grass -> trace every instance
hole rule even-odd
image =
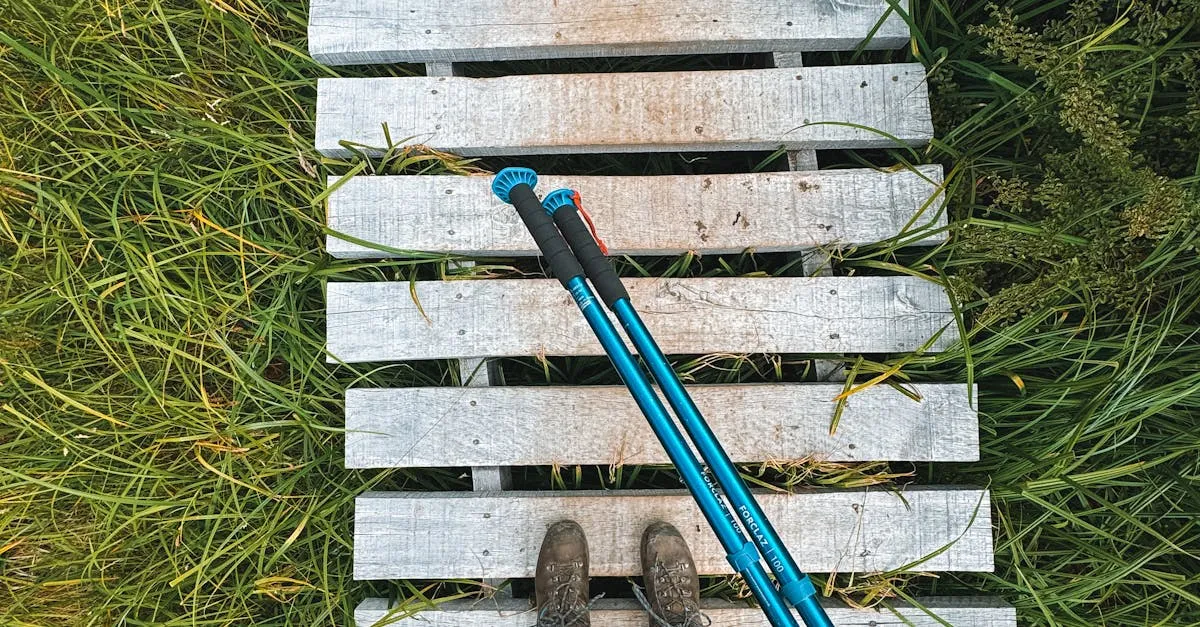
[[[462,271],[444,257],[413,257],[382,262],[334,261],[321,252],[324,175],[349,171],[355,163],[322,160],[311,148],[315,78],[332,74],[305,56],[305,5],[283,1],[89,2],[8,0],[0,6],[0,576],[0,621],[12,625],[175,624],[340,624],[366,595],[449,596],[473,587],[351,581],[351,499],[364,489],[466,489],[470,483],[459,470],[354,473],[341,468],[341,398],[348,385],[451,385],[459,376],[449,363],[330,366],[324,362],[323,282],[431,278]],[[1200,625],[1200,338],[1197,181],[1200,177],[1200,46],[1196,2],[1102,6],[1090,1],[1014,2],[1011,19],[974,0],[915,1],[913,47],[869,60],[917,58],[928,66],[939,140],[919,158],[946,163],[955,237],[939,250],[897,250],[887,244],[844,252],[841,272],[917,272],[948,283],[963,314],[970,342],[942,355],[912,358],[901,373],[913,379],[974,380],[980,385],[982,459],[978,464],[891,469],[811,469],[764,475],[768,481],[845,484],[879,472],[912,471],[916,481],[985,483],[993,489],[997,568],[995,574],[888,581],[889,593],[995,593],[1018,608],[1023,625]],[[699,381],[803,378],[804,361],[748,356],[680,362]],[[646,271],[672,274],[786,272],[785,260],[748,255],[714,259],[653,260]],[[596,362],[513,360],[504,369],[528,380],[590,381],[603,375]],[[627,485],[667,480],[661,469],[628,469],[610,481],[601,469],[566,469],[556,479],[534,470],[522,481]],[[668,155],[634,164],[613,158],[585,165],[601,171],[694,171],[707,165]],[[483,165],[397,154],[375,171],[438,172]],[[827,162],[892,164],[907,153],[831,154]],[[882,373],[898,356],[867,356],[860,377]],[[415,67],[337,69],[342,75],[406,74]],[[477,272],[505,273],[521,264],[498,259]],[[744,157],[749,166],[775,167],[761,155]],[[820,62],[854,62],[844,53]]]

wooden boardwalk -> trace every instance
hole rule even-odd
[[[781,252],[803,256],[806,277],[643,279],[627,280],[633,301],[667,354],[799,353],[817,356],[822,382],[693,386],[694,397],[735,462],[789,462],[793,460],[967,462],[978,460],[978,421],[970,389],[958,382],[913,385],[920,401],[880,385],[846,402],[836,434],[829,434],[842,368],[828,355],[943,350],[958,339],[949,300],[937,284],[912,276],[834,277],[821,251],[890,239],[906,246],[930,246],[945,239],[941,168],[819,170],[817,150],[923,145],[933,138],[923,67],[916,63],[802,67],[806,52],[903,47],[909,41],[907,25],[883,0],[766,2],[563,0],[541,3],[488,0],[313,0],[310,15],[310,52],[329,64],[425,63],[427,77],[320,79],[315,142],[322,154],[339,157],[385,148],[386,136],[461,154],[478,156],[787,149],[791,171],[688,176],[545,176],[539,189],[579,188],[614,254],[657,255]],[[602,355],[567,294],[551,279],[509,280],[329,283],[327,306],[328,353],[334,363],[459,359],[464,388],[349,389],[346,398],[346,465],[355,468],[470,467],[476,492],[367,492],[356,500],[354,572],[357,579],[479,579],[491,585],[530,576],[545,526],[564,517],[579,521],[588,535],[593,576],[639,575],[636,543],[646,522],[667,519],[685,534],[702,574],[728,574],[729,566],[691,499],[679,491],[510,491],[509,466],[664,464],[665,456],[624,388],[608,386],[505,387],[493,357]],[[876,489],[764,493],[760,500],[802,568],[813,572],[866,573],[892,570],[986,572],[993,568],[989,491],[972,486],[922,486],[897,493]],[[538,254],[514,211],[489,193],[490,177],[358,176],[341,183],[328,197],[329,251],[335,257],[369,259],[395,256],[374,248],[497,257]],[[724,52],[771,52],[776,67],[754,70],[520,75],[485,79],[462,76],[461,62]],[[1014,627],[1015,612],[996,599],[932,597],[872,611],[830,603],[829,614],[841,626]],[[447,603],[413,617],[389,616],[390,602],[366,598],[354,619],[362,627],[387,618],[396,626],[526,626],[534,622],[529,600],[509,598],[505,587],[493,597]],[[592,615],[596,627],[644,625],[646,615],[627,599],[599,602]],[[741,604],[706,599],[714,626],[765,626],[761,611]]]

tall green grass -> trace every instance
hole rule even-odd
[[[357,601],[372,595],[454,594],[454,589],[350,581],[352,497],[366,488],[465,489],[470,484],[459,470],[354,473],[341,468],[341,398],[348,385],[451,385],[459,376],[448,363],[330,366],[324,362],[323,283],[328,280],[410,280],[459,272],[449,260],[436,257],[370,262],[331,260],[321,252],[324,176],[347,172],[354,164],[324,161],[310,149],[316,78],[332,74],[305,57],[305,5],[241,0],[123,3],[8,0],[0,10],[0,618],[13,625],[132,624],[344,624]],[[1200,407],[1200,278],[1196,274],[1197,178],[1200,172],[1197,4],[1016,3],[1011,18],[977,2],[915,2],[913,46],[878,58],[916,57],[928,66],[939,139],[921,158],[946,163],[955,237],[937,251],[906,251],[885,245],[844,252],[842,272],[914,271],[947,282],[963,315],[970,347],[908,361],[903,377],[980,382],[981,463],[917,469],[919,481],[973,481],[993,488],[998,570],[993,575],[910,580],[900,592],[996,593],[1018,607],[1024,625],[1199,625]],[[770,379],[785,368],[761,356],[680,363],[699,380]],[[650,270],[678,275],[783,270],[781,261],[747,257],[661,262]],[[511,372],[573,381],[596,375],[588,364],[512,362]],[[383,169],[439,172],[471,166],[451,159],[406,161],[399,155]],[[404,74],[413,68],[393,66],[349,70],[361,75]],[[514,264],[501,259],[480,271],[503,272]],[[831,482],[861,481],[833,470]]]
[[[1004,9],[936,3],[917,16],[916,51],[929,67],[940,139],[929,152],[951,168],[950,200],[957,220],[952,244],[930,263],[937,274],[952,274],[949,284],[971,324],[968,346],[930,360],[928,374],[972,377],[981,383],[982,462],[946,474],[991,483],[997,527],[997,573],[966,582],[1015,602],[1023,623],[1039,625],[1200,625],[1200,543],[1196,525],[1200,517],[1200,264],[1195,253],[1200,226],[1200,144],[1196,132],[1200,119],[1200,3],[1111,3],[1018,2]]]

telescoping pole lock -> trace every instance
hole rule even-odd
[[[539,204],[535,192],[537,175],[527,168],[505,168],[493,179],[493,192],[503,201],[514,205],[557,279],[568,289],[704,515],[722,545],[732,566],[744,579],[773,627],[794,627],[798,624],[783,599],[794,606],[807,627],[834,627],[816,597],[816,591],[808,576],[801,572],[752,495],[631,304],[629,294],[599,244],[598,237],[580,215],[579,194],[569,189],[554,190]],[[607,308],[613,312],[649,369],[701,457],[697,459],[609,317],[596,304],[593,285]],[[781,586],[777,588],[761,562],[765,560]],[[752,532],[748,539],[743,526]]]

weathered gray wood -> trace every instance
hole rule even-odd
[[[512,483],[510,468],[495,465],[481,466],[472,465],[471,476],[473,489],[477,491],[498,491],[511,489]],[[472,358],[459,361],[460,380],[467,388],[486,388],[492,384],[492,371],[499,369],[489,360]],[[501,588],[504,580],[494,579],[486,579],[482,582],[501,596],[510,596],[511,589]],[[442,74],[453,75],[454,69],[451,64],[429,64],[428,72],[432,75]],[[475,264],[471,261],[460,261],[460,265],[469,267]],[[441,388],[451,392],[455,388]]]
[[[798,51],[776,51],[772,53],[772,63],[774,67],[781,68],[796,68],[803,67],[803,53]]]
[[[510,470],[496,465],[467,464],[471,466],[471,475],[474,489],[481,491],[493,491],[511,489],[511,475]],[[459,361],[460,377],[465,387],[474,388],[487,388],[491,383],[491,366],[486,359],[465,359]],[[461,392],[453,388],[440,388],[452,393]],[[357,393],[353,390],[347,390],[347,397]],[[351,462],[346,460],[347,467],[352,467]]]
[[[786,153],[789,165],[789,169],[793,171],[813,171],[818,170],[819,166],[815,150],[807,149],[802,150],[791,150]]]
[[[832,622],[840,627],[958,627],[1017,627],[1015,609],[999,599],[987,597],[929,597],[917,599],[917,604],[897,602],[873,609],[858,609],[828,600],[822,603]],[[528,627],[536,621],[536,614],[527,600],[515,599],[500,601],[489,599],[472,600],[465,599],[441,603],[437,608],[386,624],[396,627]],[[603,598],[595,601],[590,613],[592,627],[646,627],[646,613],[634,600]],[[768,627],[769,623],[761,611],[742,603],[717,599],[702,599],[701,604],[713,627]],[[391,605],[386,599],[370,598],[364,600],[355,610],[356,627],[372,627],[387,616]],[[391,618],[403,616],[398,610]]]
[[[492,384],[493,372],[498,374],[499,370],[495,363],[490,360],[475,358],[459,360],[459,379],[464,387],[473,388],[486,388]],[[480,491],[497,491],[511,488],[511,474],[509,468],[486,465],[479,467],[471,467],[471,473],[473,489]],[[474,265],[474,261],[458,261],[460,267],[469,267]],[[452,71],[452,68],[439,68],[438,70]],[[491,585],[495,585],[499,582],[487,582]],[[431,64],[448,66],[452,64]],[[445,388],[450,391],[454,388]],[[352,393],[348,390],[348,396]]]
[[[354,619],[356,627],[373,627],[382,620],[395,617],[388,614],[394,606],[387,598],[369,597],[359,603],[354,610]],[[510,599],[504,606],[497,607],[493,604],[488,606],[496,609],[496,613],[489,612],[491,622],[483,623],[488,625],[501,624],[506,620],[509,613],[519,613],[528,608],[528,603]],[[438,616],[433,616],[432,621],[440,621],[448,627],[452,625],[459,626],[459,622],[450,623]],[[438,624],[428,622],[413,623],[412,619],[403,619],[413,624],[418,624],[428,627]],[[395,625],[399,622],[390,620],[384,624],[390,626]],[[462,610],[453,612],[452,616],[456,617]],[[519,627],[529,627],[523,624]]]
[[[833,269],[825,252],[821,248],[805,251],[802,265],[805,275],[810,277],[825,276],[833,276]],[[845,381],[846,377],[845,361],[830,359],[814,359],[811,364],[817,381]]]
[[[590,176],[543,176],[537,187],[545,192],[565,186],[577,190],[612,254],[672,255],[691,250],[700,254],[725,254],[745,251],[776,252],[839,244],[850,246],[877,242],[896,236],[912,222],[908,232],[927,226],[942,227],[945,223],[940,190],[942,166],[930,165],[892,172],[858,169],[811,172],[776,172],[695,176],[684,175],[616,177]],[[512,207],[500,201],[490,190],[491,177],[433,176],[357,176],[342,182],[328,197],[328,226],[335,232],[397,250],[441,252],[475,256],[537,256],[537,248]],[[327,241],[327,252],[338,258],[373,258],[395,256],[330,235]],[[946,239],[943,231],[919,242],[930,245]],[[330,186],[340,183],[337,177],[329,178]]]
[[[659,151],[752,150],[890,147],[899,142],[924,145],[933,135],[923,66],[919,64],[881,64],[877,65],[724,71],[526,75],[484,79],[452,77],[348,78],[319,79],[315,146],[325,155],[347,157],[353,153],[339,143],[345,141],[377,149],[386,148],[385,123],[394,142],[424,144],[466,156]]]
[[[464,387],[486,387],[491,385],[490,367],[489,360],[477,358],[459,360],[459,366],[460,380]]]
[[[472,466],[471,475],[474,489],[480,491],[493,491],[511,489],[511,471],[500,464],[486,464],[460,464]],[[483,359],[464,359],[459,362],[460,378],[464,386],[470,388],[486,388],[491,385],[491,376],[492,364]],[[452,394],[461,394],[463,390],[454,388],[437,388]],[[348,403],[350,396],[359,394],[356,390],[347,390]],[[348,458],[346,462],[347,467],[355,467]]]
[[[795,150],[786,152],[790,170],[794,171],[817,170],[819,167],[815,150],[809,149],[805,150]],[[803,53],[798,51],[773,51],[772,56],[773,67],[780,68],[803,68]]]
[[[329,64],[452,61],[483,61],[517,59],[751,52],[778,50],[850,50],[860,45],[889,8],[884,0],[837,1],[805,0],[799,2],[738,0],[716,3],[694,0],[656,1],[632,3],[615,0],[559,0],[541,3],[488,0],[313,0],[309,16],[309,52],[315,60]],[[893,11],[865,46],[870,49],[898,48],[909,42],[909,30],[901,18]]]
[[[456,76],[460,75],[460,68],[456,63],[442,62],[435,63],[426,63],[426,76]]]
[[[491,491],[508,490],[512,488],[511,469],[507,467],[493,466],[473,466],[471,472],[473,489],[477,491]]]
[[[354,579],[533,577],[539,545],[549,524],[567,518],[579,522],[588,537],[591,576],[629,576],[641,573],[638,544],[642,529],[655,520],[667,521],[678,528],[689,545],[699,571],[704,574],[731,574],[733,569],[691,497],[684,491],[636,491],[602,492],[369,492],[356,499],[354,537]],[[988,491],[977,489],[924,487],[905,490],[902,495],[880,490],[820,490],[795,494],[765,493],[757,496],[762,507],[804,572],[866,573],[910,567],[920,571],[989,571],[994,567]]]
[[[827,260],[827,256],[818,248],[803,250],[801,263],[805,276],[831,276],[833,273],[831,264]],[[816,150],[807,149],[803,150],[790,150],[786,153],[789,169],[793,171],[818,170],[819,166]],[[818,359],[811,362],[817,381],[844,380],[844,365],[839,361]],[[803,68],[802,52],[781,52],[777,51],[772,53],[772,61],[776,68]]]
[[[350,468],[554,465],[625,465],[670,463],[628,392],[621,386],[540,386],[475,389],[443,388],[349,389],[346,398],[345,464]],[[789,461],[808,457],[828,461],[908,460],[913,461],[978,461],[978,428],[975,410],[968,398],[969,387],[961,384],[919,384],[912,387],[923,397],[919,403],[887,386],[874,386],[847,399],[835,436],[828,432],[842,384],[689,385],[689,392],[732,459],[738,462]]]
[[[950,304],[941,288],[930,281],[908,276],[892,277],[627,279],[631,300],[666,354],[897,352],[916,350],[944,328],[931,350],[942,350],[958,338]],[[560,355],[603,355],[602,349],[567,292],[553,279],[517,280],[339,283],[327,284],[327,344],[330,361],[359,362],[501,356]]]

